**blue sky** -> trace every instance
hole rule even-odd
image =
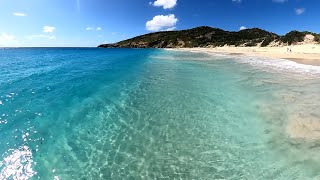
[[[226,30],[237,31],[241,28],[248,28],[257,27],[280,34],[283,34],[291,30],[307,30],[320,33],[320,0],[0,0],[0,46],[96,46],[102,43],[110,43],[129,38],[138,35],[161,30],[185,29],[204,25],[221,28]]]

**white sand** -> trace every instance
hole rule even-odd
[[[311,43],[310,44],[296,45],[291,46],[275,47],[232,47],[228,46],[212,48],[185,48],[175,49],[177,50],[181,50],[197,52],[207,52],[220,53],[249,55],[250,56],[268,57],[275,58],[286,59],[294,61],[299,63],[313,65],[319,65],[320,67],[320,45]],[[291,53],[290,51],[291,48]]]

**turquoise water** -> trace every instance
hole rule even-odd
[[[320,179],[319,131],[320,127],[319,97],[320,87],[320,67],[301,65],[285,60],[273,60],[260,58],[159,50],[74,48],[20,48],[18,49],[0,49],[0,179]]]

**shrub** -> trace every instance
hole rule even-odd
[[[281,37],[281,41],[285,43],[288,43],[290,45],[294,43],[300,42],[304,41],[304,38],[307,33],[307,32],[292,31],[290,32],[285,35]]]
[[[315,39],[314,37],[315,42],[320,43],[320,34],[318,34],[314,35]]]
[[[273,40],[271,37],[266,37],[263,42],[262,41],[261,47],[265,47],[269,45]]]

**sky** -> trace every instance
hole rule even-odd
[[[320,0],[0,0],[0,47],[94,47],[103,43],[112,43],[139,35],[157,31],[165,31],[186,29],[201,26],[208,26],[215,27],[230,31],[237,31],[241,29],[258,27],[279,34],[284,34],[292,30],[298,30],[302,31],[306,30],[320,33]]]

